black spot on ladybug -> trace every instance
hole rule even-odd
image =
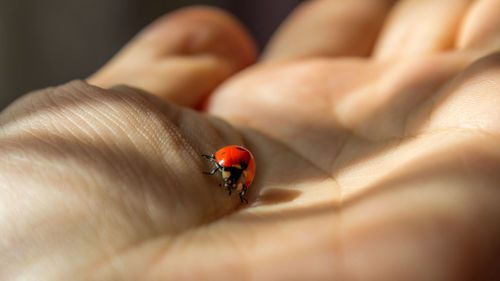
[[[243,170],[244,170],[248,167],[247,163],[246,163],[242,161],[241,160],[240,165],[242,169]]]
[[[227,153],[225,151],[221,153],[221,155],[225,155]]]
[[[235,148],[241,151],[245,151],[246,150],[240,147]]]

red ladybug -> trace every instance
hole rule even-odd
[[[220,149],[214,154],[210,155],[201,155],[217,165],[209,172],[202,172],[211,176],[220,170],[224,184],[224,187],[228,192],[230,196],[232,192],[235,189],[239,194],[241,202],[249,203],[244,197],[248,188],[252,182],[255,174],[255,161],[253,156],[249,150],[240,146],[230,145],[232,146],[227,146]]]

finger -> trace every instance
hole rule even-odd
[[[468,6],[470,1],[466,0],[420,1],[422,0],[407,0],[399,3],[391,13],[379,39],[375,48],[374,56],[378,58],[385,58],[397,56],[410,56],[436,52],[452,48],[454,45],[455,36],[462,17]]]
[[[239,203],[239,199],[228,196],[217,187],[215,179],[201,174],[211,166],[199,155],[212,151],[222,143],[244,144],[241,137],[233,128],[222,122],[172,104],[159,102],[157,98],[124,86],[106,90],[76,81],[60,87],[44,90],[25,96],[10,106],[0,115],[2,152],[4,160],[0,166],[5,170],[7,166],[23,165],[16,156],[20,153],[40,164],[27,170],[30,174],[27,178],[25,173],[11,174],[8,186],[26,186],[25,182],[42,174],[45,178],[34,183],[42,194],[47,186],[59,186],[57,182],[73,182],[72,189],[76,194],[91,185],[93,190],[87,191],[97,200],[99,196],[105,197],[120,193],[119,204],[124,203],[131,207],[138,216],[148,216],[159,227],[166,232],[179,230],[187,226],[193,226],[205,220],[210,221],[233,210]],[[78,173],[70,173],[70,169],[76,169]],[[182,215],[176,211],[182,208]],[[151,198],[143,203],[144,198]],[[148,211],[158,210],[153,214]],[[27,190],[20,188],[21,193]],[[147,211],[143,207],[151,207]]]
[[[143,31],[127,45],[106,65],[94,75],[88,79],[89,83],[105,88],[118,84],[124,84],[143,89],[163,98],[181,105],[194,107],[221,82],[231,75],[255,61],[256,53],[254,43],[246,31],[233,17],[219,10],[208,8],[187,8],[161,18]]]
[[[478,49],[487,49],[485,50],[497,49],[500,45],[500,19],[499,15],[500,7],[500,1],[496,0],[481,0],[483,1],[478,1],[472,4],[465,18],[457,39],[457,47],[460,49],[469,49],[473,48]]]
[[[304,3],[286,20],[273,37],[265,51],[263,57],[263,61],[272,61],[292,59],[313,56],[366,56],[370,54],[375,40],[383,23],[384,19],[392,4],[392,0],[368,0],[346,1],[318,0]]]
[[[201,174],[210,166],[199,154],[211,151],[222,143],[244,144],[241,137],[232,127],[221,121],[169,103],[162,103],[158,98],[124,86],[106,90],[80,82],[72,82],[64,86],[42,90],[22,97],[0,114],[0,155],[0,179],[2,191],[0,198],[0,229],[2,233],[0,264],[9,264],[8,268],[0,270],[1,280],[13,280],[20,276],[41,275],[49,261],[59,261],[69,272],[77,268],[91,268],[94,274],[96,269],[105,268],[116,256],[126,255],[130,250],[148,240],[162,236],[167,238],[227,215],[240,205],[239,197],[230,196],[217,186],[217,178]],[[56,268],[46,280],[61,279]],[[80,252],[78,259],[67,259],[67,254],[74,251]],[[95,277],[86,280],[109,280],[117,278]],[[146,255],[139,265],[151,260]],[[17,238],[22,236],[22,246]],[[40,226],[33,230],[32,225]]]

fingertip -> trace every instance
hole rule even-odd
[[[280,27],[264,51],[263,61],[279,61],[309,57],[326,56],[367,56],[371,53],[373,46],[387,14],[393,4],[394,0],[377,0],[339,1],[318,0],[314,1],[306,1],[296,8]]]
[[[470,0],[457,1],[453,0],[441,1],[431,1],[405,0],[398,2],[390,12],[374,47],[373,56],[377,59],[382,60],[397,57],[413,57],[418,55],[433,54],[453,49],[456,33],[463,15],[470,4]]]
[[[116,84],[124,84],[148,91],[167,100],[186,106],[195,107],[214,89],[223,81],[240,70],[252,64],[257,59],[257,50],[256,45],[248,32],[232,15],[219,9],[199,6],[182,9],[162,17],[147,27],[125,46],[122,51],[99,71],[87,80],[91,83],[106,88]]]
[[[234,62],[236,68],[242,68],[251,64],[257,59],[257,48],[253,39],[246,28],[231,14],[221,9],[207,6],[193,6],[181,9],[171,14],[161,17],[140,33],[137,39],[147,44],[153,43],[154,50],[159,57],[168,54],[192,55],[193,54],[210,54],[228,59]]]

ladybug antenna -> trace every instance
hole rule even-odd
[[[214,156],[212,155],[202,154],[201,156],[209,160],[213,160],[214,158]]]

